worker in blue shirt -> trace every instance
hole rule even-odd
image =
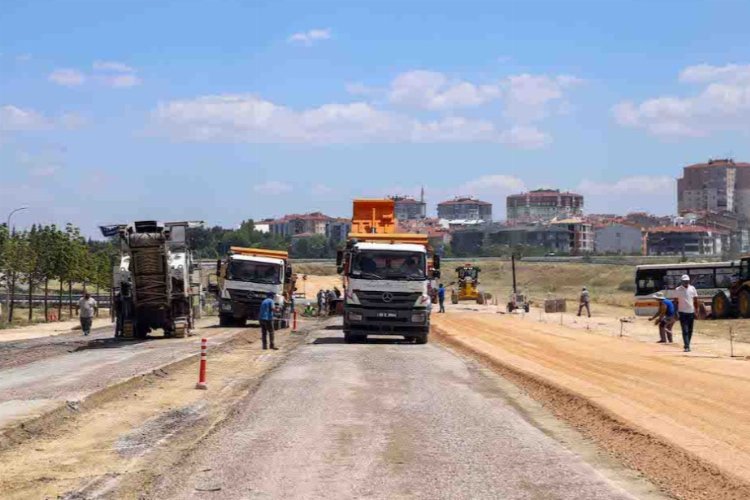
[[[657,343],[673,343],[673,337],[672,328],[677,320],[676,309],[674,303],[661,292],[658,292],[652,296],[659,301],[659,307],[655,315],[649,319],[659,326],[660,339]]]
[[[439,309],[439,313],[445,313],[444,300],[445,302],[445,295],[446,291],[444,286],[441,282],[438,289]]]
[[[262,335],[262,347],[265,351],[270,345],[270,349],[277,350],[274,344],[274,329],[273,325],[274,319],[274,298],[275,294],[272,292],[268,292],[265,299],[261,302],[260,309],[259,319]]]

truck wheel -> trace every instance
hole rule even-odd
[[[220,314],[219,317],[219,326],[223,327],[227,327],[232,325],[233,323],[233,318],[230,316],[224,314]]]
[[[738,307],[739,313],[742,318],[750,318],[750,291],[746,290],[741,290],[738,296]]]
[[[513,305],[510,303],[508,303],[507,306],[507,311],[508,313],[512,313],[514,308],[513,309]]]
[[[352,333],[345,333],[344,335],[344,339],[345,343],[351,343],[355,342],[356,338],[356,336],[351,334]]]
[[[240,327],[244,328],[246,325],[246,318],[234,318],[233,323],[235,327]]]
[[[724,319],[729,317],[731,309],[731,301],[724,292],[719,292],[713,297],[712,302],[712,315],[714,319]]]
[[[530,310],[530,307],[527,303],[524,307],[524,310],[527,314]]]
[[[428,343],[428,335],[424,335],[422,336],[417,336],[416,339],[416,344],[423,345]]]

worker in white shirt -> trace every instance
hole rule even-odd
[[[698,295],[695,287],[690,284],[690,277],[684,274],[681,278],[681,285],[675,289],[675,295],[678,301],[678,313],[683,337],[684,347],[684,352],[690,352],[690,346],[695,318],[695,314],[699,307],[698,302]]]

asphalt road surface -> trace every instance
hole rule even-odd
[[[382,340],[363,344],[345,344],[339,330],[320,330],[263,381],[259,389],[240,402],[237,413],[187,457],[178,474],[167,474],[146,496],[150,498],[410,498],[615,499],[643,497],[627,483],[602,472],[604,466],[590,464],[539,427],[507,394],[507,383],[490,372],[434,343],[422,346]]]

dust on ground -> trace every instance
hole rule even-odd
[[[630,465],[646,474],[680,498],[748,498],[750,489],[750,362],[703,353],[700,345],[691,353],[682,353],[680,347],[643,342],[629,337],[585,331],[584,320],[576,324],[535,321],[532,314],[524,316],[459,312],[455,308],[444,315],[433,315],[433,323],[444,339],[488,360],[513,381],[525,387],[536,397]]]

